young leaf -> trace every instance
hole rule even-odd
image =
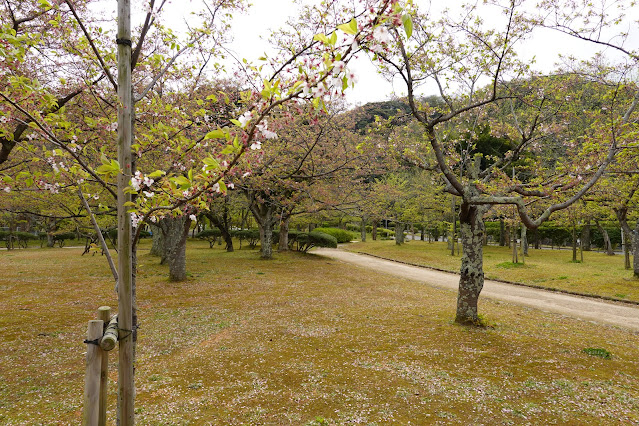
[[[409,14],[404,14],[402,17],[403,24],[404,28],[407,38],[410,38],[412,34],[413,28],[412,20]]]
[[[357,23],[355,19],[353,19],[348,23],[342,24],[337,27],[339,29],[344,32],[348,34],[354,35],[357,34],[358,30]]]
[[[319,33],[314,36],[313,40],[320,41],[325,44],[328,44],[328,39],[325,34]]]
[[[211,139],[226,138],[226,132],[225,132],[221,129],[216,129],[206,134],[204,139],[206,140]]]

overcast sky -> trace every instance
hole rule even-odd
[[[284,26],[288,17],[295,15],[298,8],[289,0],[252,0],[253,5],[247,14],[240,14],[234,17],[233,28],[234,41],[231,46],[240,59],[245,58],[250,61],[257,62],[257,58],[270,50],[268,39],[269,30]],[[591,56],[598,48],[593,44],[584,43],[551,30],[537,30],[533,39],[520,46],[518,50],[521,57],[525,59],[535,58],[536,62],[535,68],[547,72],[553,69],[558,60],[558,53],[569,53],[583,58]],[[358,76],[359,80],[354,89],[348,89],[347,98],[351,104],[361,104],[369,102],[386,100],[394,95],[401,96],[405,95],[405,87],[401,81],[388,82],[378,74],[366,55],[362,54],[358,60],[352,62],[349,66]],[[185,10],[183,1],[175,1],[170,12],[177,15],[172,18],[184,21],[184,16],[178,16]],[[414,0],[422,8],[429,8],[430,2],[426,0]],[[435,87],[425,87],[422,94],[435,94]],[[455,6],[459,1],[452,0],[446,3],[447,7]],[[434,5],[430,10],[436,15],[439,6]],[[191,7],[197,7],[199,1],[191,1]],[[445,2],[439,0],[438,5]]]

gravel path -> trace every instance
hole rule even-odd
[[[585,320],[621,327],[639,333],[639,308],[619,303],[610,302],[514,285],[486,280],[480,297],[500,300]],[[409,265],[345,251],[338,249],[322,249],[314,249],[312,253],[357,265],[365,268],[400,277],[418,281],[435,287],[457,291],[459,275]]]

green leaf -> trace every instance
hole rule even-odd
[[[337,40],[337,36],[336,32],[333,32],[328,40],[330,45],[333,46],[336,44]]]
[[[407,38],[409,38],[412,36],[413,26],[411,16],[405,13],[402,17],[403,24],[404,28]]]
[[[204,139],[206,140],[211,139],[215,139],[226,138],[228,134],[221,129],[216,129],[206,134]]]
[[[166,174],[165,172],[160,170],[157,170],[148,175],[147,176],[152,179],[156,179],[161,177],[165,175]]]
[[[218,182],[220,190],[222,193],[226,193],[227,191],[227,187],[224,182],[223,180],[219,180]]]
[[[205,165],[207,170],[219,169],[219,162],[214,158],[210,156],[206,158],[204,158],[203,162]]]
[[[337,27],[340,30],[348,34],[354,35],[358,33],[358,28],[357,23],[355,19],[353,19],[348,23],[342,24]]]
[[[191,182],[184,176],[179,176],[175,177],[170,179],[170,180],[183,189],[188,188],[191,186]]]
[[[325,44],[329,44],[328,39],[325,34],[319,33],[314,36],[313,40],[320,41]]]
[[[241,122],[235,119],[232,119],[230,120],[232,124],[236,125],[238,127],[242,127],[242,126]]]

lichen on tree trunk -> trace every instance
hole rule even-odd
[[[478,314],[478,299],[484,283],[483,260],[483,241],[485,230],[483,219],[485,208],[462,203],[460,211],[460,231],[463,250],[461,261],[459,288],[455,322],[470,325],[480,325],[480,320]]]
[[[152,224],[150,226],[152,233],[152,246],[150,250],[150,255],[159,257],[164,258],[164,241],[161,229],[157,226]],[[162,259],[161,263],[164,263],[164,259]]]
[[[272,224],[272,220],[270,220],[271,215],[267,215],[266,219],[263,224],[260,224],[260,240],[261,250],[260,254],[262,259],[272,259],[273,253],[273,240],[272,236],[273,232]]]

